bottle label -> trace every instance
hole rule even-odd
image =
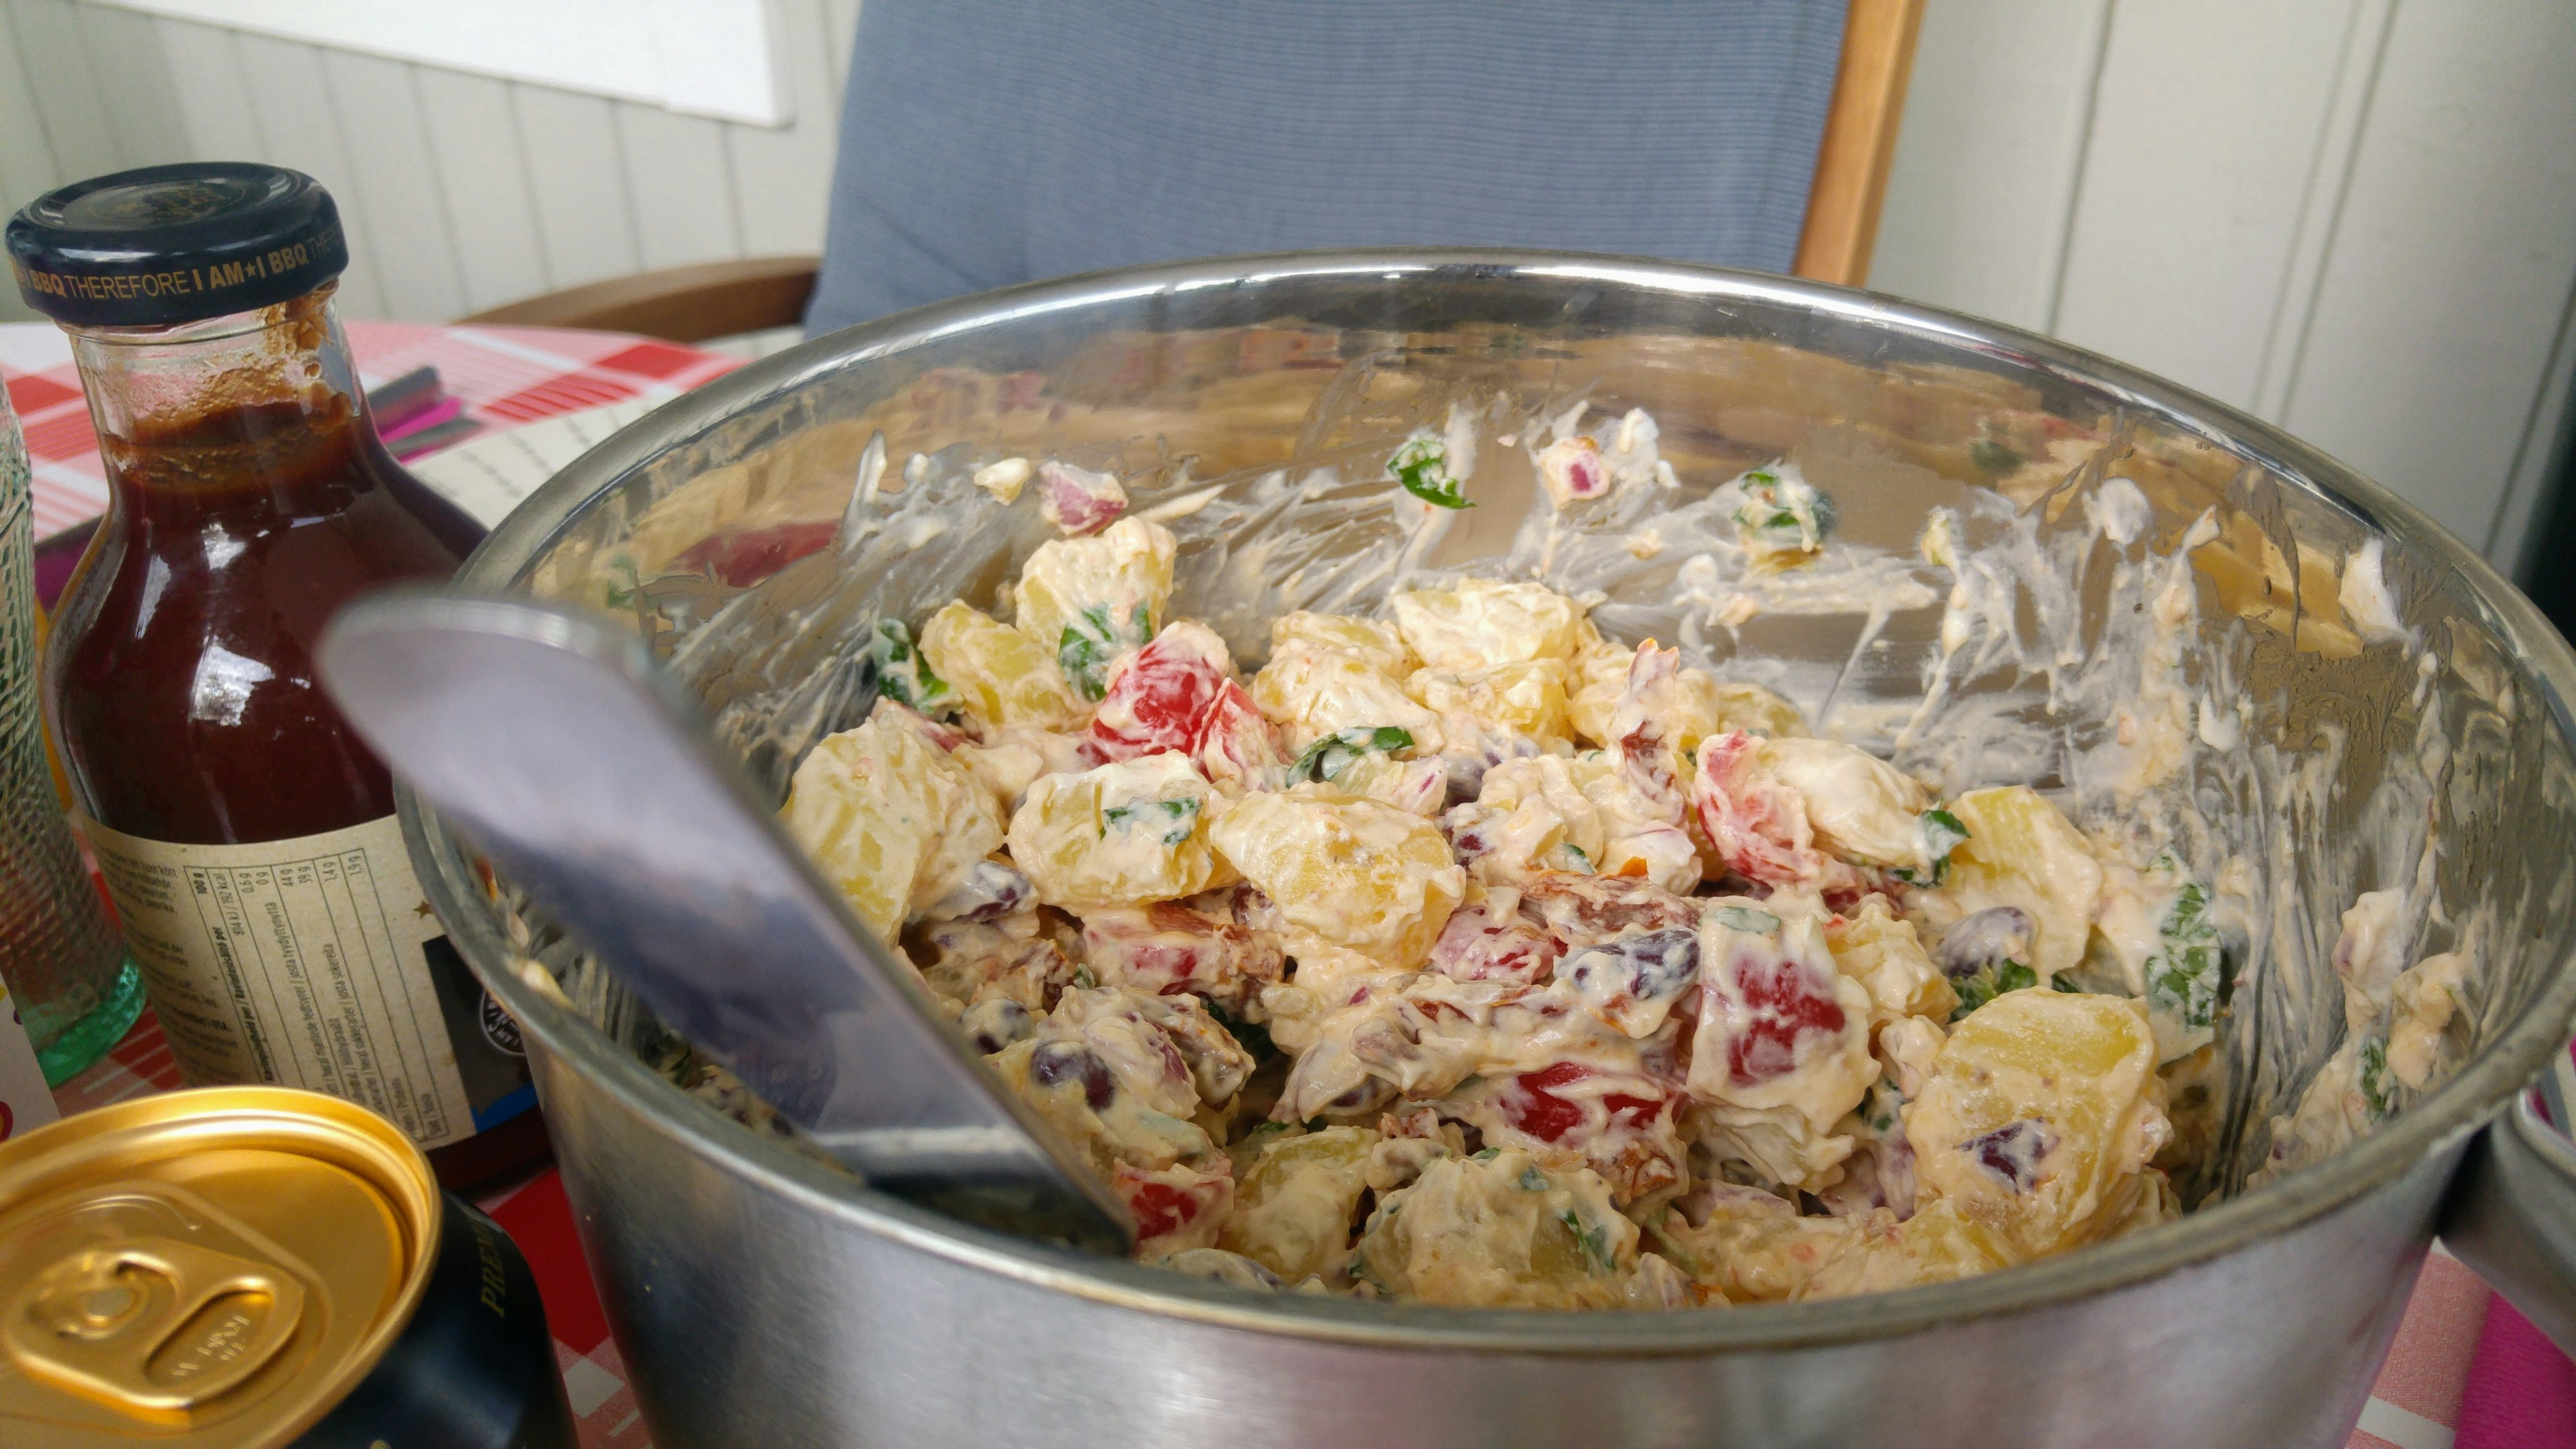
[[[452,1014],[472,1023],[481,997],[416,883],[397,817],[390,815],[346,830],[288,840],[240,845],[185,845],[138,839],[83,820],[173,1055],[192,1084],[270,1083],[325,1092],[365,1106],[396,1123],[425,1148],[472,1136],[479,1124],[450,1024]],[[481,1114],[488,1127],[525,1104],[523,1072],[505,1112],[499,1097]],[[441,982],[442,969],[462,982]]]
[[[0,1142],[57,1120],[58,1110],[49,1090],[35,1050],[18,1017],[5,986],[0,986]]]

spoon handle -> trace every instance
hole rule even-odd
[[[365,740],[512,883],[595,952],[661,1019],[879,1190],[1006,1229],[1123,1254],[1133,1240],[1128,1214],[1048,1128],[986,1072],[913,973],[900,968],[751,797],[731,763],[718,758],[696,722],[696,710],[630,629],[529,603],[400,590],[354,603],[330,625],[319,655],[324,684]]]

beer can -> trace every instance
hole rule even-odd
[[[490,1219],[437,1187],[424,1154],[393,1123],[334,1097],[275,1087],[215,1087],[142,1098],[85,1113],[0,1144],[0,1444],[13,1449],[90,1449],[143,1444],[193,1449],[574,1449],[573,1422],[531,1273],[515,1246]]]

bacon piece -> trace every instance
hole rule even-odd
[[[1696,926],[1701,915],[1698,901],[1669,892],[1641,877],[1584,875],[1568,872],[1549,872],[1536,877],[1524,891],[1522,910],[1543,920],[1563,950],[1607,943],[1627,930],[1650,931]]]
[[[1100,531],[1126,511],[1127,497],[1116,477],[1051,460],[1040,466],[1036,476],[1043,516],[1067,536],[1081,536]]]
[[[1746,879],[1774,886],[1813,881],[1823,873],[1825,858],[1814,846],[1803,798],[1759,767],[1761,740],[1741,730],[1704,739],[1689,796],[1706,843],[1729,869]]]
[[[1458,981],[1505,981],[1532,985],[1551,976],[1560,948],[1548,931],[1523,916],[1519,908],[1520,893],[1505,887],[1494,887],[1454,911],[1431,950],[1429,968]]]
[[[1523,1148],[1548,1166],[1584,1166],[1601,1175],[1620,1205],[1683,1183],[1688,1155],[1677,1127],[1678,1095],[1649,1077],[1567,1059],[1537,1070],[1483,1081],[1457,1097],[1449,1114],[1481,1130],[1488,1146]]]
[[[1195,994],[1240,1019],[1264,986],[1278,983],[1284,971],[1284,955],[1276,938],[1237,921],[1174,902],[1156,902],[1141,908],[1097,911],[1083,919],[1084,957],[1104,984],[1129,986],[1158,995]]]

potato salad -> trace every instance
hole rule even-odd
[[[1459,576],[1396,592],[1370,616],[1291,611],[1270,621],[1255,668],[1209,626],[1173,615],[1174,535],[1125,511],[1115,480],[1050,463],[1035,473],[1055,528],[993,611],[962,602],[876,627],[874,713],[815,748],[794,772],[783,824],[1037,1116],[1056,1127],[1134,1214],[1139,1259],[1253,1289],[1522,1308],[1662,1308],[1784,1301],[1917,1285],[2000,1269],[2140,1229],[2179,1211],[2165,1174],[2168,1081],[2211,1043],[2221,956],[2202,887],[2171,860],[2125,862],[2034,789],[2012,784],[1948,797],[1860,747],[1815,735],[1798,709],[1766,688],[1696,667],[1658,640],[1604,638],[1584,601],[1529,581]],[[1756,472],[1741,525],[1778,568],[1817,548],[1831,509],[1795,476]],[[1583,485],[1580,456],[1549,473]]]

